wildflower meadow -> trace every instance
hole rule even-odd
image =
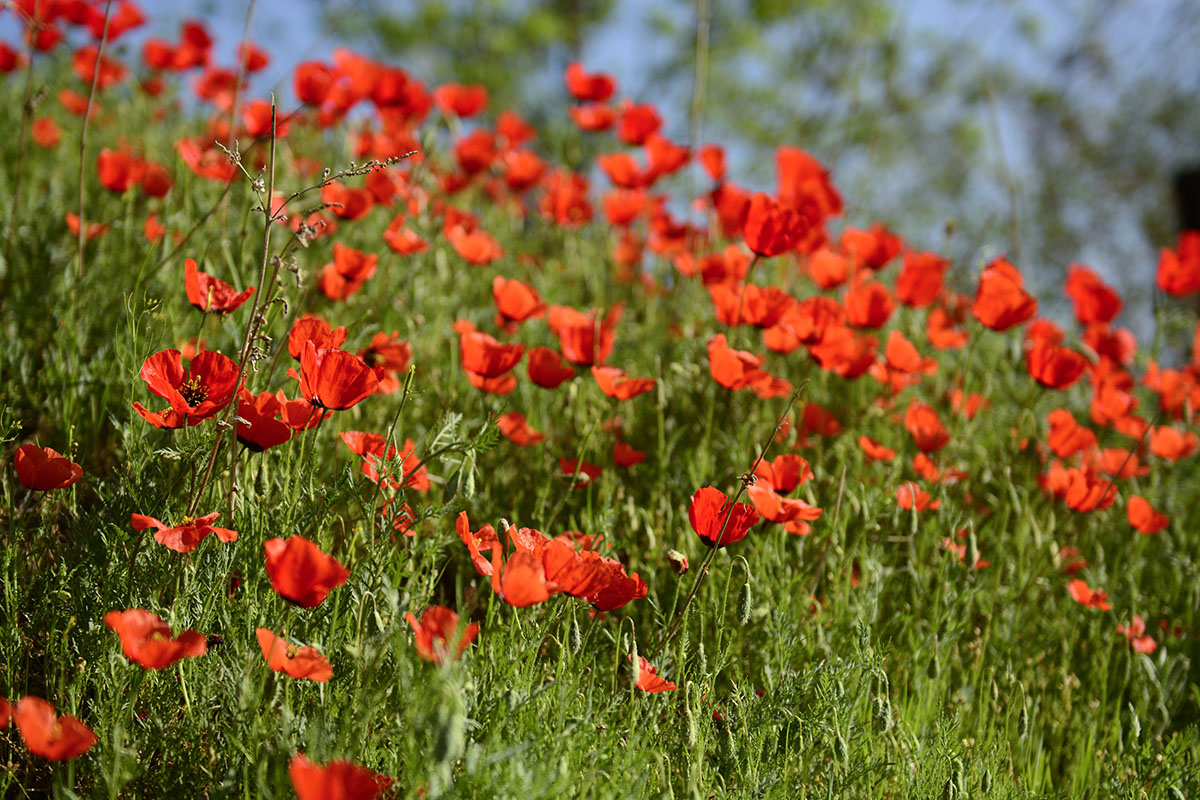
[[[292,56],[258,46],[250,24],[229,62],[203,20],[148,37],[155,4],[130,0],[8,0],[0,11],[22,34],[0,45],[3,268],[0,274],[0,796],[83,798],[1171,798],[1200,797],[1200,480],[1196,410],[1200,400],[1200,231],[1161,244],[1149,336],[1134,337],[1121,295],[1086,264],[1025,265],[987,240],[938,252],[910,247],[902,227],[864,218],[805,141],[778,142],[772,187],[746,188],[719,142],[678,138],[653,97],[628,96],[602,63],[571,63],[552,89],[559,98],[553,147],[520,108],[497,108],[486,89],[346,48],[295,64],[278,92],[252,88],[255,72]],[[1053,299],[1034,291],[1029,275],[1053,269]],[[1053,320],[1044,304],[1062,298],[1070,316]]]

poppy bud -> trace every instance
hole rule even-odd
[[[1176,786],[1172,785],[1169,790],[1168,793],[1170,800],[1185,800],[1186,797],[1182,791]]]
[[[1141,731],[1141,727],[1139,718],[1135,709],[1131,703],[1128,704],[1131,719],[1130,722],[1130,729],[1131,739],[1133,743],[1137,743],[1140,739]]]
[[[581,650],[583,642],[583,636],[581,627],[576,619],[573,617],[571,621],[569,632],[569,639],[571,652],[577,655]]]
[[[873,718],[876,729],[880,732],[885,732],[891,728],[891,710],[889,701],[883,697],[878,697],[874,699]]]
[[[977,539],[974,531],[969,533],[965,556],[966,565],[969,570],[974,568],[979,559],[979,552]]]
[[[943,786],[943,790],[942,794],[943,800],[955,800],[958,796],[958,790],[952,778],[951,779],[947,779]]]
[[[846,741],[839,732],[835,737],[833,745],[834,753],[837,760],[843,763],[847,762],[849,758],[848,746]]]
[[[689,568],[688,560],[685,554],[673,549],[668,549],[667,554],[667,559],[673,571],[677,574],[681,575],[687,572]]]
[[[1018,720],[1018,736],[1023,739],[1028,735],[1030,724],[1030,716],[1028,706],[1023,704]]]
[[[965,780],[965,768],[961,759],[956,757],[952,760],[951,767],[951,779],[954,783],[957,790],[961,793],[965,793],[966,789]]]
[[[697,674],[703,680],[707,673],[707,661],[703,642],[699,642],[697,648],[696,660]]]
[[[739,598],[737,611],[739,624],[745,626],[749,624],[751,618],[752,608],[752,595],[749,581],[746,581],[743,585]]]
[[[991,793],[993,782],[992,774],[989,770],[985,769],[981,775],[980,784],[980,793],[985,796]]]

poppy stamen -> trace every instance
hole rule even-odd
[[[188,405],[194,407],[198,406],[207,399],[209,392],[208,387],[204,384],[199,376],[193,376],[179,386],[178,391]]]

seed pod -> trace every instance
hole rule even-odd
[[[844,764],[848,762],[849,756],[848,746],[846,741],[839,732],[835,737],[833,744],[834,753],[836,759]]]
[[[1129,703],[1128,706],[1130,714],[1130,734],[1133,745],[1140,741],[1141,729],[1140,720],[1132,703]]]
[[[745,626],[749,624],[751,618],[752,606],[752,597],[750,584],[748,579],[743,585],[739,598],[737,610],[739,624]]]
[[[581,650],[583,643],[583,636],[582,629],[577,620],[572,616],[569,632],[569,641],[571,652],[577,655]]]
[[[985,769],[981,775],[980,784],[980,791],[982,795],[987,795],[991,793],[993,782],[993,777],[990,770]]]
[[[876,730],[880,732],[885,732],[891,728],[891,710],[889,701],[883,697],[876,697],[873,702],[873,719]]]
[[[947,779],[943,786],[942,796],[943,800],[956,800],[958,794],[958,790],[953,780],[954,779]]]
[[[965,792],[966,788],[965,768],[961,758],[955,757],[951,763],[951,776],[956,788],[960,793]]]
[[[1023,704],[1018,719],[1018,734],[1022,739],[1026,737],[1029,731],[1030,723],[1030,715],[1027,704]]]
[[[970,569],[974,568],[979,559],[979,552],[977,539],[973,530],[969,533],[965,556],[966,566]]]

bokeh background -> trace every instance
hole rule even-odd
[[[270,66],[252,79],[251,93],[290,95],[290,70],[302,60],[327,58],[335,47],[350,46],[432,85],[448,81],[485,84],[492,96],[491,112],[513,107],[540,127],[540,148],[569,162],[580,137],[565,115],[564,67],[573,59],[617,77],[620,96],[658,105],[671,140],[688,143],[718,142],[728,149],[731,179],[752,189],[773,187],[774,147],[786,143],[808,149],[828,165],[847,202],[848,224],[883,221],[916,248],[937,250],[970,269],[981,259],[1004,252],[1030,277],[1050,317],[1066,318],[1067,306],[1059,289],[1071,262],[1087,263],[1124,294],[1128,309],[1119,320],[1143,340],[1154,335],[1153,276],[1159,246],[1172,244],[1180,227],[1200,227],[1200,219],[1182,219],[1180,187],[1200,165],[1200,6],[1195,0],[549,0],[259,0],[251,21],[251,39],[273,56]],[[146,0],[151,23],[118,43],[133,64],[145,36],[174,37],[183,19],[204,19],[218,40],[217,54],[231,64],[246,23],[247,0]]]

